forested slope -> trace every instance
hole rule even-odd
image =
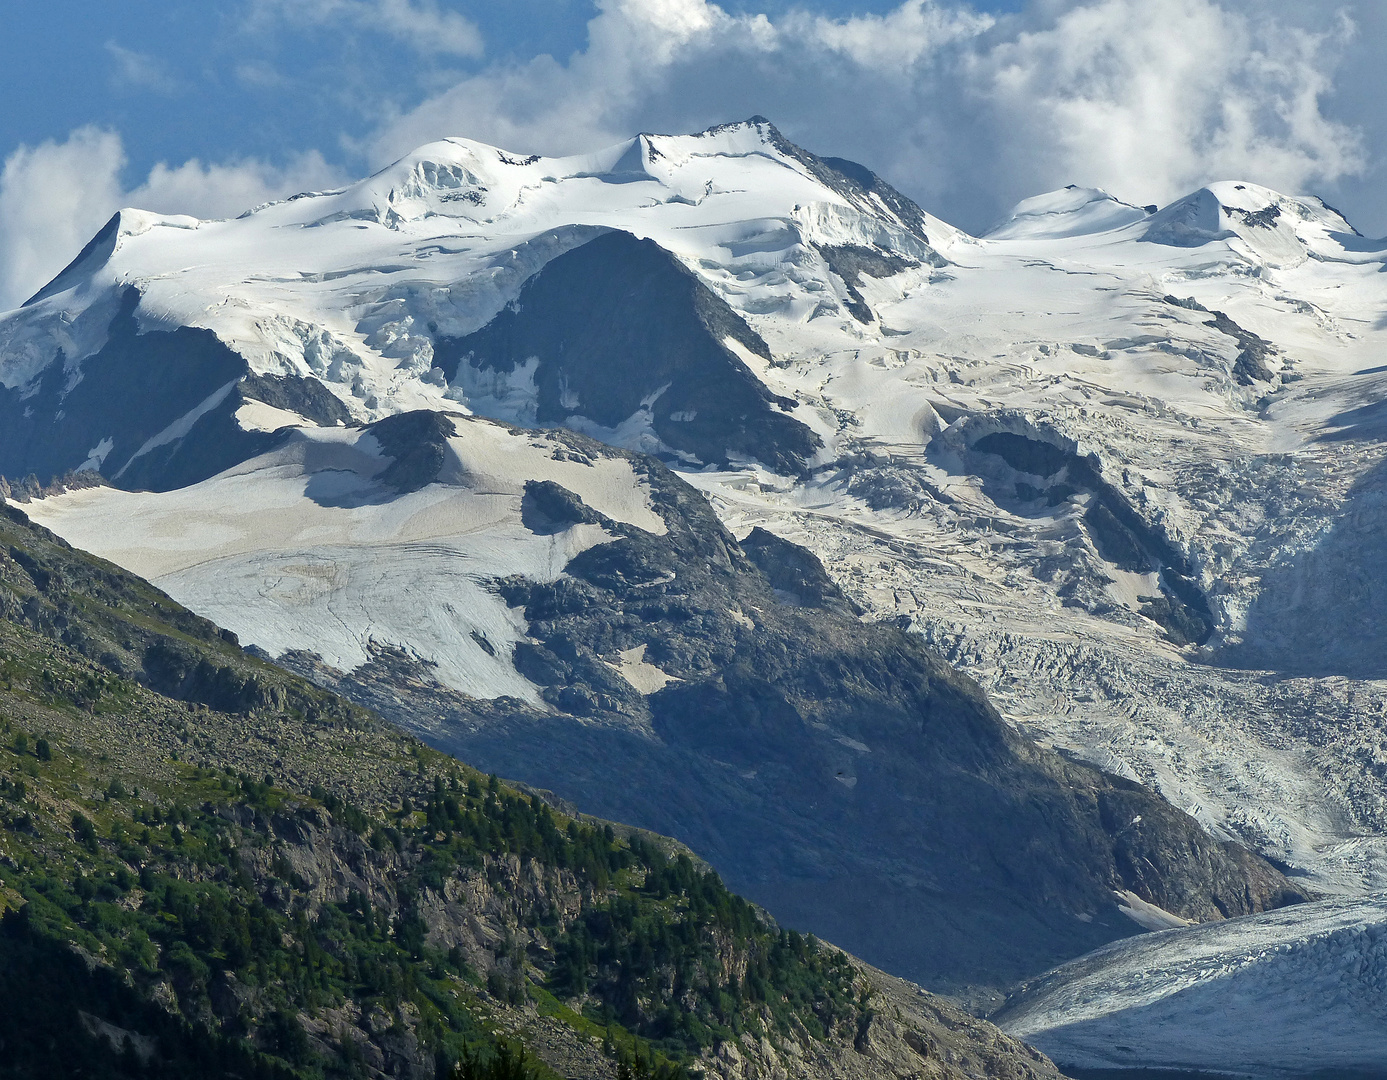
[[[869,969],[832,947],[778,927],[670,840],[556,812],[548,803],[428,749],[359,708],[241,652],[233,639],[134,577],[70,548],[4,506],[0,537],[0,1076],[164,1077],[772,1075],[1055,1076],[1049,1061],[989,1027]]]

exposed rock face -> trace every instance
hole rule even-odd
[[[932,656],[919,638],[890,626],[861,624],[811,555],[763,533],[737,544],[698,493],[653,461],[632,457],[647,477],[668,530],[662,537],[606,519],[554,483],[530,486],[533,529],[579,520],[599,523],[618,539],[580,553],[552,585],[508,579],[502,594],[525,614],[530,638],[515,649],[515,666],[539,686],[554,711],[545,713],[506,699],[486,704],[449,694],[404,656],[384,657],[348,678],[318,669],[316,674],[464,758],[570,797],[597,812],[675,836],[706,855],[735,887],[780,914],[881,964],[936,985],[1002,985],[1135,929],[1112,905],[1111,889],[1127,889],[1183,917],[1209,921],[1305,898],[1272,867],[1239,846],[1213,841],[1193,820],[1142,788],[1040,749],[1011,730],[972,683]],[[642,648],[641,661],[662,677],[640,690],[618,660]]]
[[[456,433],[453,422],[443,414],[425,411],[396,414],[370,425],[368,429],[392,461],[375,479],[401,493],[416,491],[437,480],[445,460],[444,440]]]
[[[1095,459],[1030,434],[1004,430],[985,434],[971,442],[971,451],[1000,458],[1020,476],[1013,477],[1014,497],[1023,503],[1043,502],[1047,508],[1063,502],[1078,493],[1091,495],[1083,520],[1099,554],[1120,569],[1142,573],[1152,570],[1160,574],[1161,595],[1144,597],[1142,612],[1165,628],[1167,639],[1178,645],[1205,643],[1211,635],[1214,617],[1187,555],[1142,517],[1123,494],[1103,478]],[[967,440],[967,434],[953,438]]]
[[[338,398],[313,376],[261,375],[252,373],[244,377],[237,386],[241,399],[259,401],[272,407],[294,413],[306,419],[324,426],[349,423],[353,417]]]
[[[733,349],[733,345],[769,360],[768,346],[743,319],[658,244],[613,231],[554,259],[526,283],[518,299],[475,334],[435,341],[435,360],[453,383],[467,376],[462,367],[508,374],[535,358],[536,421],[561,424],[578,418],[612,431],[628,424],[653,433],[666,448],[699,462],[726,462],[729,455],[755,458],[780,471],[799,472],[820,441],[807,427],[784,413],[797,403],[770,393]]]
[[[910,983],[858,962],[859,974],[872,1006],[851,1037],[825,1039],[800,1028],[793,1037],[744,1036],[708,1052],[700,1063],[709,1075],[730,1080],[869,1080],[886,1075],[959,1080],[1006,1077],[1016,1080],[1047,1080],[1061,1075],[1044,1055]],[[427,927],[426,944],[446,952],[456,948],[482,977],[515,978],[517,957],[546,958],[552,943],[534,925],[537,916],[556,915],[561,926],[576,918],[584,901],[583,890],[573,874],[512,857],[490,860],[482,867],[460,871],[436,889],[410,899]],[[268,845],[243,849],[242,861],[257,878],[273,884],[287,865],[308,889],[311,910],[358,895],[386,918],[402,909],[395,883],[408,872],[410,859],[389,848],[374,850],[359,837],[320,813],[317,818],[291,815],[242,822],[272,840]],[[348,1011],[304,1025],[328,1049],[345,1037],[356,1038],[373,1067],[391,1077],[431,1078],[433,1065],[414,1036],[418,1016],[384,1014],[383,1022]],[[615,1066],[597,1044],[559,1025],[546,1025],[532,1004],[491,1003],[493,1020],[504,1030],[528,1035],[566,1076],[615,1077]]]
[[[127,489],[169,490],[195,483],[275,445],[275,433],[245,428],[236,421],[236,411],[248,402],[258,402],[328,427],[351,419],[343,403],[312,376],[254,374],[244,358],[223,343],[212,331],[188,326],[142,330],[135,315],[141,296],[134,286],[123,288],[103,346],[94,354],[72,364],[58,354],[34,387],[0,388],[0,458],[10,478],[33,474],[41,484],[77,470],[99,471],[109,482]]]
[[[861,611],[842,591],[827,573],[819,559],[810,552],[756,526],[740,543],[740,547],[767,579],[782,601],[853,616],[860,615]]]
[[[870,307],[859,291],[862,274],[878,278],[889,277],[918,264],[899,255],[860,245],[841,245],[837,246],[819,245],[818,249],[831,269],[841,280],[847,293],[846,307],[857,321],[869,325],[875,317]]]
[[[43,481],[91,462],[108,477],[127,487],[172,487],[198,480],[265,447],[267,436],[243,431],[214,407],[225,403],[238,379],[249,372],[245,360],[221,343],[211,331],[189,327],[141,334],[134,314],[141,295],[133,286],[125,288],[108,330],[106,345],[76,365],[54,362],[47,367],[34,394],[24,388],[0,389],[0,457],[12,477],[35,472]],[[204,405],[199,436],[191,440],[169,427]]]
[[[1192,298],[1183,298],[1167,295],[1163,300],[1171,305],[1213,315],[1204,324],[1232,338],[1238,343],[1239,351],[1231,371],[1240,385],[1248,386],[1272,380],[1277,374],[1268,363],[1278,354],[1272,343],[1242,327],[1222,311],[1211,310]],[[1259,214],[1246,215],[1245,220],[1255,226],[1266,227],[1279,216],[1279,208],[1274,205],[1267,208],[1271,217],[1259,220]]]

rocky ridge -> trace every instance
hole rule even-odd
[[[0,1034],[11,1075],[28,1076],[93,1066],[133,1076],[198,1075],[432,1077],[466,1039],[474,1048],[524,1045],[539,1076],[616,1077],[622,1068],[686,1070],[725,1077],[1058,1077],[1045,1058],[931,996],[825,947],[793,937],[716,886],[677,846],[657,836],[564,815],[421,745],[360,709],[240,652],[233,639],[135,578],[70,548],[4,506],[0,563],[0,906],[3,917]],[[746,921],[741,930],[709,930],[714,950],[752,980],[757,942],[789,942],[808,959],[794,962],[854,988],[841,1004],[852,1022],[812,1031],[771,999],[742,1032],[678,1054],[611,1021],[604,1032],[553,976],[570,927],[600,907],[615,883],[593,856],[637,869],[619,886],[651,919],[687,920],[641,885],[665,877],[719,897]],[[493,831],[478,847],[461,838],[477,822]],[[333,956],[364,965],[343,984]],[[326,978],[308,993],[300,966]],[[603,970],[599,965],[589,997],[601,1002]],[[42,1033],[60,1027],[68,1037],[45,1045]],[[47,972],[37,983],[25,979],[35,964]]]
[[[915,637],[887,624],[864,624],[812,554],[767,534],[755,532],[740,545],[692,488],[653,459],[626,454],[650,490],[665,530],[658,534],[609,519],[552,480],[527,483],[520,511],[528,527],[542,533],[595,525],[614,539],[576,554],[550,584],[512,577],[495,586],[527,627],[512,656],[517,669],[539,688],[547,709],[506,698],[488,702],[452,693],[410,654],[381,648],[370,663],[346,675],[301,652],[280,661],[373,707],[442,748],[620,819],[674,835],[703,853],[740,889],[772,909],[810,919],[825,937],[938,985],[1000,987],[1059,958],[1136,929],[1112,905],[1112,890],[1129,890],[1185,918],[1220,919],[1306,898],[1307,894],[1239,845],[1212,840],[1190,819],[1138,787],[1035,747],[1003,722],[976,686],[931,655]],[[959,927],[959,934],[900,937],[895,919]],[[889,893],[896,916],[871,925],[856,917],[863,905]],[[619,453],[569,434],[574,451],[597,457]]]

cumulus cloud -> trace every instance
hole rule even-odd
[[[126,159],[121,138],[112,132],[86,127],[74,130],[64,142],[49,141],[34,147],[21,146],[6,158],[0,180],[0,311],[15,307],[55,275],[115,211],[124,206],[210,218],[232,215],[269,199],[333,184],[340,178],[316,152],[300,155],[281,168],[253,160],[209,165],[194,159],[177,166],[158,163],[138,185],[128,189],[120,182]]]
[[[1020,198],[1069,183],[1101,186],[1136,202],[1164,202],[1210,180],[1233,175],[1293,191],[1359,174],[1367,161],[1358,131],[1325,112],[1337,64],[1355,34],[1352,22],[1324,4],[1279,5],[1262,0],[1038,0],[1022,15],[993,18],[953,0],[907,0],[884,15],[833,18],[796,9],[774,19],[762,14],[732,14],[707,0],[598,0],[586,47],[561,62],[547,56],[484,68],[389,121],[372,145],[376,165],[435,138],[462,134],[526,152],[565,153],[588,149],[642,130],[683,131],[760,112],[812,149],[861,159],[937,212],[977,230]]]
[[[460,133],[517,149],[557,153],[577,152],[627,136],[645,125],[676,130],[692,124],[737,118],[756,109],[755,102],[799,100],[799,108],[778,110],[773,119],[814,111],[812,103],[827,94],[847,104],[894,63],[912,67],[941,47],[991,27],[990,19],[942,7],[931,0],[908,0],[889,16],[833,20],[796,11],[777,24],[763,14],[731,15],[708,0],[597,0],[598,15],[588,24],[588,46],[562,63],[549,56],[493,66],[450,87],[384,126],[374,145],[378,164],[429,140]],[[840,82],[837,60],[856,70],[856,82]],[[822,116],[832,122],[832,108]]]
[[[1023,33],[972,59],[973,89],[989,103],[991,125],[1022,135],[1008,140],[1000,159],[1012,175],[1041,177],[1048,184],[1071,178],[1101,186],[1140,202],[1162,202],[1210,179],[1235,176],[1294,191],[1313,181],[1335,180],[1365,166],[1361,140],[1352,129],[1327,117],[1322,109],[1337,54],[1347,42],[1353,27],[1339,18],[1321,33],[1246,17],[1209,0],[1103,0],[1070,9],[1044,30]]]
[[[69,261],[119,203],[120,190],[116,178],[125,158],[119,136],[87,127],[74,132],[64,144],[46,143],[34,148],[22,147],[9,156],[0,175],[0,251],[5,252],[0,268],[0,310],[6,310],[23,301]]]
[[[279,90],[289,85],[289,80],[271,64],[262,59],[243,61],[235,67],[234,76],[242,86],[257,90]]]
[[[906,0],[899,7],[884,15],[856,16],[840,20],[793,11],[783,22],[779,32],[791,47],[802,41],[812,42],[827,50],[844,56],[864,68],[906,69],[935,57],[942,47],[979,36],[997,25],[993,16],[977,14],[966,8],[946,8],[921,0]]]
[[[123,203],[158,212],[188,214],[203,218],[217,218],[233,215],[269,200],[308,190],[319,190],[341,183],[341,173],[328,165],[319,152],[311,151],[297,155],[283,167],[252,159],[226,164],[204,163],[195,158],[173,168],[163,163],[156,164],[142,183],[125,194]]]
[[[385,120],[365,141],[336,135],[339,147],[356,147],[373,167],[437,138],[464,134],[520,152],[569,153],[593,149],[641,131],[689,131],[760,112],[808,149],[861,160],[943,217],[977,233],[1022,198],[1069,183],[1099,186],[1135,203],[1163,203],[1214,179],[1243,178],[1292,192],[1315,190],[1366,214],[1368,229],[1387,227],[1383,162],[1368,151],[1387,134],[1375,84],[1387,25],[1379,0],[1034,0],[1016,15],[981,15],[962,0],[904,0],[885,13],[836,18],[796,7],[777,15],[729,12],[708,0],[597,0],[584,46],[568,56],[486,62],[476,26],[432,0],[255,0],[255,17],[398,41],[432,59],[417,66],[441,77],[439,62],[472,58],[474,71]],[[341,180],[315,152],[278,167],[253,160],[156,166],[131,187],[122,182],[125,154],[116,134],[83,127],[64,141],[19,148],[5,161],[0,183],[0,308],[21,301],[63,265],[121,204],[211,217],[235,213],[259,201]],[[236,71],[241,81],[271,88],[280,82],[272,69],[249,62]],[[115,46],[108,50],[128,78],[144,77],[140,56]],[[394,106],[376,98],[377,114]]]

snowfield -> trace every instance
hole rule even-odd
[[[510,665],[513,644],[525,635],[523,621],[489,585],[514,573],[536,581],[553,581],[573,555],[611,538],[599,526],[580,524],[543,536],[522,524],[521,506],[525,480],[554,480],[610,518],[662,536],[666,526],[650,506],[648,488],[624,458],[574,459],[559,440],[482,420],[458,418],[440,482],[400,495],[374,480],[386,464],[374,437],[357,429],[298,428],[284,447],[194,486],[165,493],[135,493],[99,487],[32,504],[36,520],[152,581],[187,605],[273,656],[308,647],[338,670],[353,670],[387,647],[424,660],[442,684],[476,697],[512,696],[536,704],[537,689]]]
[[[207,327],[263,375],[316,377],[359,423],[421,407],[523,423],[534,418],[534,365],[445,376],[434,348],[486,325],[544,264],[613,228],[658,241],[765,339],[770,355],[736,354],[823,442],[803,475],[779,475],[751,460],[728,467],[679,464],[739,537],[758,525],[811,549],[870,618],[902,620],[980,683],[1007,718],[1038,740],[1156,789],[1215,834],[1257,848],[1332,900],[1249,919],[1144,936],[1066,966],[1011,1007],[1009,1028],[1073,1064],[1182,1063],[1247,1072],[1387,1062],[1384,967],[1387,872],[1387,263],[1387,241],[1364,238],[1324,202],[1238,182],[1214,183],[1160,210],[1130,206],[1099,190],[1070,188],[1029,199],[986,237],[968,237],[841,164],[835,173],[755,120],[693,136],[641,136],[594,155],[526,159],[459,138],[427,146],[365,181],[211,223],[125,211],[29,306],[0,318],[0,386],[29,394],[59,351],[70,383],[102,344],[122,286],[138,286],[141,328]],[[292,411],[251,401],[235,413],[244,431],[290,430],[283,445],[194,486],[161,494],[87,489],[34,501],[27,512],[70,541],[124,565],[273,655],[297,647],[349,671],[386,645],[433,665],[441,682],[472,695],[537,698],[506,658],[526,629],[486,585],[505,573],[552,579],[570,555],[604,538],[593,525],[540,537],[517,521],[524,479],[553,478],[617,521],[660,529],[625,461],[562,462],[544,436],[461,418],[447,480],[395,499],[378,498],[379,449],[357,428],[320,428]],[[576,403],[569,426],[631,448],[652,449],[643,417],[597,432]],[[634,685],[655,687],[663,675],[634,653],[613,661]],[[87,467],[100,466],[104,432],[92,430]]]

